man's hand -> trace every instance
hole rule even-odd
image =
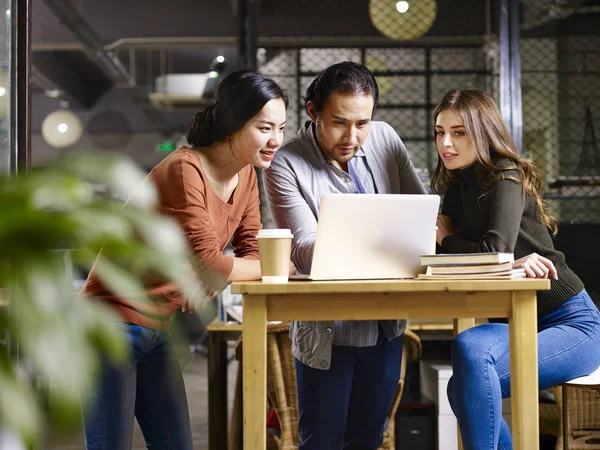
[[[551,277],[556,280],[558,279],[557,271],[552,261],[535,253],[533,253],[516,260],[513,264],[513,269],[523,268],[527,277],[532,278],[546,278]]]
[[[449,235],[455,234],[455,228],[452,222],[448,216],[442,214],[438,214],[436,224],[438,228],[436,236],[437,243],[441,246],[444,238]]]
[[[297,271],[297,269],[293,262],[290,261],[289,270],[289,275],[295,275]]]

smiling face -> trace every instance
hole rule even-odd
[[[372,95],[343,95],[334,91],[328,97],[321,112],[317,113],[312,102],[308,102],[307,108],[310,117],[315,124],[316,136],[317,141],[327,160],[332,164],[343,170],[347,170],[347,164],[352,159],[367,137],[370,131],[374,102]]]
[[[232,146],[236,159],[243,163],[249,164],[262,169],[267,169],[270,165],[283,140],[283,133],[286,121],[286,110],[284,102],[281,98],[277,98],[271,100],[265,104],[261,110],[255,117],[248,121],[242,129],[232,137]]]
[[[437,149],[444,166],[448,170],[463,169],[471,165],[476,162],[477,158],[474,146],[471,139],[467,134],[461,117],[452,110],[446,109],[441,111],[437,117],[435,126],[436,144]]]

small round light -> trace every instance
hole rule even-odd
[[[220,63],[224,62],[225,61],[225,57],[221,55],[220,55],[216,57],[216,61]]]
[[[217,78],[218,76],[218,72],[214,71],[210,71],[209,73],[209,77],[212,78]]]
[[[72,112],[65,109],[60,109],[51,113],[43,120],[41,129],[44,140],[51,146],[57,148],[63,148],[71,146],[78,142],[83,133],[83,129],[80,119]]]
[[[402,14],[407,12],[409,8],[409,3],[406,1],[398,1],[396,4],[396,8],[398,12]]]

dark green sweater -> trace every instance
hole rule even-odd
[[[449,185],[443,201],[442,213],[448,216],[456,228],[456,234],[447,236],[442,243],[443,250],[450,253],[503,252],[514,253],[515,260],[534,252],[551,260],[558,271],[558,280],[551,280],[551,289],[547,291],[538,291],[538,317],[555,309],[571,297],[579,293],[584,287],[583,283],[567,265],[563,254],[555,249],[548,228],[537,219],[537,206],[534,200],[528,196],[524,197],[521,184],[512,180],[503,180],[493,184],[487,194],[480,186],[477,175],[477,163],[465,169],[456,171],[457,175],[456,180]],[[505,175],[519,179],[518,171],[506,171]]]

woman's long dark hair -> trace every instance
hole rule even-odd
[[[207,147],[214,143],[219,142],[241,130],[248,121],[258,114],[265,104],[274,99],[281,98],[287,109],[288,103],[287,96],[281,87],[269,77],[260,73],[251,71],[235,71],[222,80],[216,92],[214,102],[196,115],[193,124],[186,134],[187,142],[193,147]]]
[[[454,89],[446,93],[436,108],[434,115],[434,124],[441,112],[445,110],[454,111],[462,120],[467,136],[471,141],[480,167],[481,181],[484,188],[488,188],[496,182],[505,179],[512,179],[522,185],[524,195],[530,196],[537,204],[538,219],[548,227],[552,234],[556,235],[558,228],[557,222],[548,212],[541,194],[541,179],[536,164],[524,158],[519,155],[513,140],[503,120],[499,109],[494,101],[485,91],[477,89],[467,90]],[[431,182],[432,191],[435,192],[438,183],[445,185],[452,181],[454,176],[452,171],[446,169],[438,155],[438,163]],[[510,170],[516,170],[519,174],[519,180],[504,174]],[[512,164],[506,166],[497,164],[502,159],[508,159]]]

